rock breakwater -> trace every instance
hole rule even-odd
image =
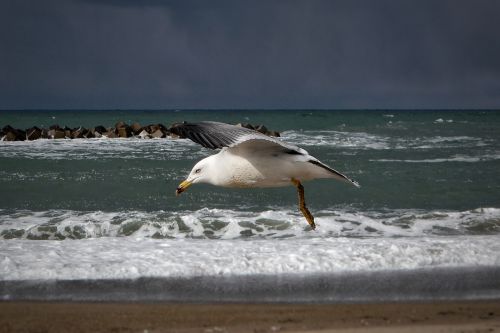
[[[179,138],[179,136],[171,132],[171,128],[176,124],[169,125],[168,127],[160,123],[143,126],[136,122],[129,124],[119,120],[113,127],[106,127],[99,125],[94,127],[86,128],[82,126],[71,128],[66,126],[62,127],[56,123],[48,128],[40,128],[35,126],[25,129],[18,129],[6,124],[0,131],[0,141],[19,141],[45,139],[71,139],[94,138],[128,138],[132,137],[144,139],[161,138]],[[268,130],[265,125],[254,125],[246,123],[239,123],[235,125],[255,130],[269,136],[279,137],[280,133],[276,131]]]

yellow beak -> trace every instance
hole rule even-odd
[[[189,187],[192,185],[192,182],[186,180],[182,182],[181,182],[177,188],[176,191],[176,195],[180,195],[183,192]]]

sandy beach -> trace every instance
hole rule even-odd
[[[352,304],[209,304],[123,303],[61,302],[0,302],[0,332],[208,332],[315,332],[481,332],[500,332],[500,301],[461,301],[459,302]]]

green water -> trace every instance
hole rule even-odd
[[[21,111],[0,113],[1,124],[22,128],[33,126],[46,127],[56,123],[62,126],[113,126],[117,121],[168,124],[175,122],[209,120],[231,123],[246,122],[265,125],[270,129],[282,132],[282,139],[305,149],[312,155],[361,183],[360,189],[332,180],[315,180],[305,184],[308,207],[317,216],[343,220],[344,213],[352,214],[360,226],[366,218],[376,218],[380,225],[396,223],[406,228],[421,218],[436,221],[450,218],[450,212],[457,214],[457,228],[472,233],[496,233],[500,228],[500,112],[486,111],[264,111],[241,110],[237,111]],[[31,142],[0,142],[0,220],[11,220],[19,214],[58,214],[67,210],[78,216],[92,212],[111,212],[110,221],[119,224],[121,212],[138,212],[151,215],[138,219],[138,225],[129,228],[137,228],[164,213],[176,224],[191,212],[203,223],[221,223],[221,217],[212,211],[207,213],[202,209],[221,209],[225,218],[233,216],[251,233],[258,228],[258,222],[238,215],[272,211],[279,215],[268,219],[266,223],[288,223],[290,216],[299,218],[294,187],[271,189],[227,189],[198,184],[179,197],[175,197],[175,188],[187,175],[196,161],[214,152],[186,140],[145,140],[131,139],[39,140]],[[493,210],[493,215],[487,217],[472,211],[485,208]],[[49,225],[56,225],[71,218],[63,216],[52,219]],[[431,232],[457,233],[455,229],[448,226]],[[407,216],[400,221],[390,221],[391,216]],[[369,225],[367,232],[375,228]]]

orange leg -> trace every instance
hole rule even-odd
[[[304,194],[304,188],[300,181],[292,177],[291,181],[297,189],[297,190],[299,197],[299,208],[302,213],[313,230],[314,230],[316,226],[314,222],[314,218],[306,206]]]

